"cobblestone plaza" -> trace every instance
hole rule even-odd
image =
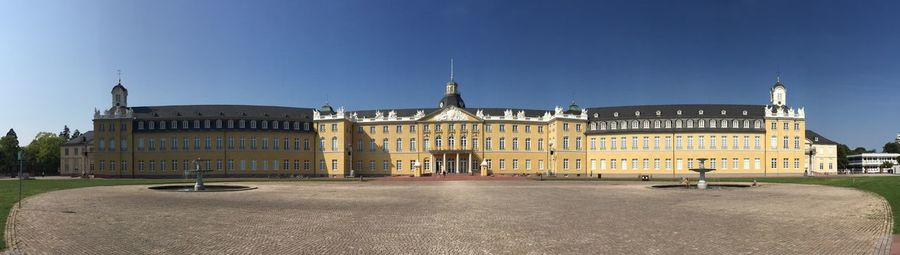
[[[650,189],[646,183],[620,182],[457,181],[435,182],[397,182],[329,183],[295,182],[249,184],[259,189],[249,191],[216,193],[178,193],[153,191],[144,186],[97,187],[47,193],[28,198],[12,219],[17,226],[10,247],[26,254],[321,254],[325,253],[396,254],[688,254],[866,254],[886,252],[891,230],[890,208],[884,200],[876,195],[850,189],[803,185],[773,184],[738,190],[670,190]]]

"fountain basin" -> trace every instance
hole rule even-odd
[[[752,186],[748,184],[712,184],[706,183],[706,189],[731,189],[748,188]],[[697,184],[692,184],[687,186],[680,184],[661,184],[659,185],[652,185],[651,188],[674,189],[698,189]]]
[[[170,185],[152,186],[148,188],[152,190],[175,192],[220,192],[235,191],[239,191],[252,190],[257,188],[255,187],[235,185],[204,185],[206,189],[200,190],[194,190],[194,184],[183,184],[179,185]]]

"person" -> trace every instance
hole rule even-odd
[[[690,187],[689,181],[686,177],[682,177],[681,184],[685,186],[686,187]]]

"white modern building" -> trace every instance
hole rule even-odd
[[[896,153],[861,153],[863,154],[849,155],[848,156],[850,172],[855,173],[895,173],[898,168],[898,163],[897,159],[900,155]],[[894,165],[892,169],[886,169],[881,167],[884,162],[890,162]]]

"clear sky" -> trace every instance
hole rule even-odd
[[[24,145],[39,131],[59,132],[64,125],[84,131],[91,128],[92,110],[108,108],[117,70],[121,68],[130,106],[186,104],[244,104],[318,107],[325,102],[353,109],[436,107],[448,78],[450,57],[456,59],[456,79],[469,107],[509,107],[548,109],[575,100],[583,107],[649,104],[704,103],[765,104],[778,70],[788,89],[788,105],[806,107],[808,127],[832,139],[856,147],[879,148],[900,130],[900,1],[403,1],[399,0],[253,1],[1,0],[0,5],[0,129],[15,128]]]

